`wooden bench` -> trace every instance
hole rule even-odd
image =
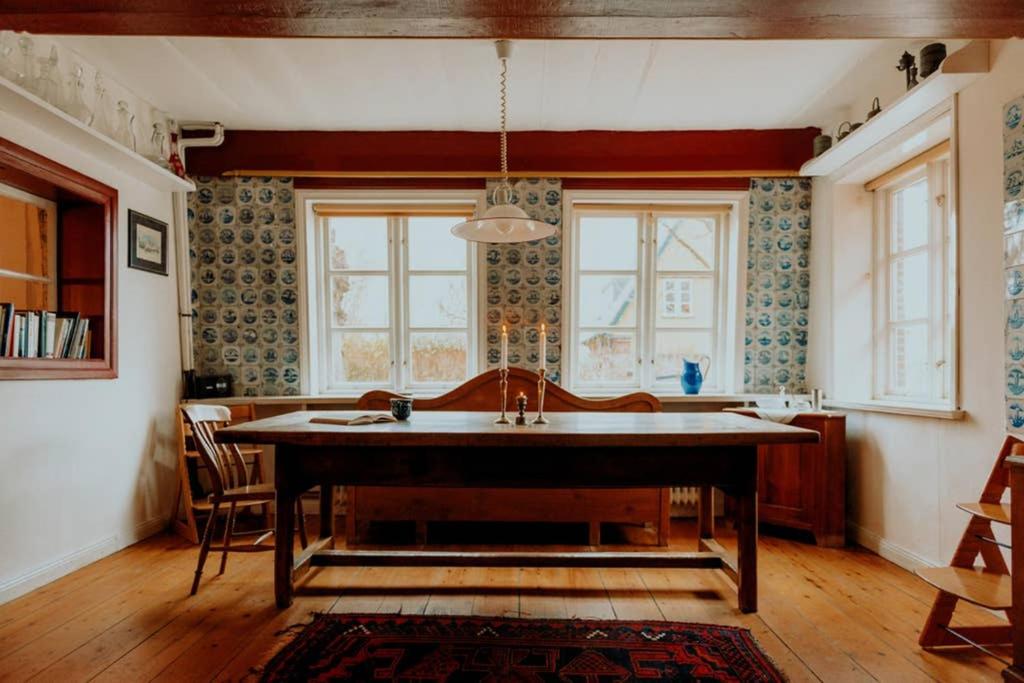
[[[354,486],[347,488],[346,538],[349,545],[362,543],[369,521],[415,521],[417,543],[426,544],[428,523],[442,521],[475,522],[546,522],[587,523],[588,541],[592,546],[601,544],[601,523],[654,524],[658,545],[667,546],[669,534],[670,489],[512,489],[490,488],[409,488]],[[499,395],[499,372],[492,370],[479,375],[447,393],[435,398],[415,399],[412,411],[474,411],[498,413]],[[544,412],[661,412],[661,401],[648,393],[634,393],[619,397],[599,400],[582,398],[550,382],[546,390]],[[519,368],[509,368],[508,391],[510,409],[514,404],[514,397],[523,391],[529,398],[528,411],[534,414],[536,407],[538,374]],[[364,394],[357,403],[358,410],[390,410],[390,400],[398,394],[377,390]]]

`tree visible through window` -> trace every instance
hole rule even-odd
[[[472,306],[472,245],[451,235],[451,226],[465,219],[466,215],[331,215],[328,208],[317,219],[323,253],[324,311],[326,324],[321,324],[321,387],[327,391],[361,390],[371,386],[401,390],[461,383],[475,370]]]
[[[721,207],[702,213],[699,208],[685,207],[676,215],[669,209],[649,211],[581,206],[573,209],[573,284],[574,330],[571,381],[575,388],[626,386],[645,388],[678,384],[683,359],[709,356],[715,362],[721,354],[719,269],[723,247],[723,221],[728,214]]]

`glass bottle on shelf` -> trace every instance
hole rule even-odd
[[[20,86],[30,91],[34,91],[34,84],[35,80],[34,71],[35,66],[34,61],[34,45],[32,39],[28,35],[23,33],[19,36],[18,45],[20,56],[20,63],[15,74],[15,82]]]
[[[15,33],[7,31],[0,31],[0,77],[16,82],[18,70],[15,64],[15,60],[17,56],[15,49]]]
[[[130,112],[129,107],[126,101],[120,100],[117,105],[117,114],[118,120],[117,127],[114,133],[114,139],[119,143],[132,151],[136,151],[136,140],[134,132],[134,122],[135,116]]]
[[[51,46],[50,54],[47,58],[38,57],[38,75],[35,86],[37,94],[44,100],[59,108],[64,106],[61,83],[59,72],[59,57],[55,46]]]
[[[150,153],[149,158],[163,168],[169,169],[170,165],[168,160],[169,152],[168,141],[166,131],[166,125],[163,119],[158,112],[154,110],[154,120],[150,142]]]
[[[97,71],[94,81],[94,107],[88,123],[93,128],[102,134],[111,137],[113,134],[113,127],[110,122],[109,113],[109,100],[101,73]]]
[[[84,123],[88,124],[93,114],[86,104],[83,95],[85,89],[84,74],[84,70],[81,64],[75,64],[72,70],[71,76],[68,83],[69,87],[69,92],[65,108],[63,109],[70,115]]]

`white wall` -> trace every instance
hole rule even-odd
[[[1024,92],[1024,40],[992,43],[992,71],[959,94],[960,307],[960,399],[967,418],[957,421],[850,411],[848,419],[848,516],[855,539],[904,565],[948,563],[968,517],[954,507],[957,502],[976,500],[1004,436],[1002,234],[1002,145],[1000,120],[1003,103]],[[845,302],[856,298],[841,291],[834,280],[842,266],[830,267],[850,253],[839,248],[844,235],[831,224],[832,202],[827,181],[816,181],[814,191],[812,296],[810,382],[831,387],[827,355],[836,351],[827,326],[842,320]],[[866,357],[843,358],[843,363],[863,363],[866,373],[870,373],[870,359]]]
[[[85,157],[64,140],[0,112],[0,135],[118,189],[118,378],[114,380],[36,381],[0,381],[0,548],[0,603],[160,530],[166,524],[175,488],[176,464],[175,408],[179,397],[180,373],[174,252],[170,252],[168,278],[126,268],[127,210],[131,208],[172,224],[171,195],[134,180],[129,169],[119,170],[98,159]]]

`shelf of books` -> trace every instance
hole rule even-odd
[[[116,298],[115,294],[117,191],[0,138],[0,379],[102,379],[116,377]]]

